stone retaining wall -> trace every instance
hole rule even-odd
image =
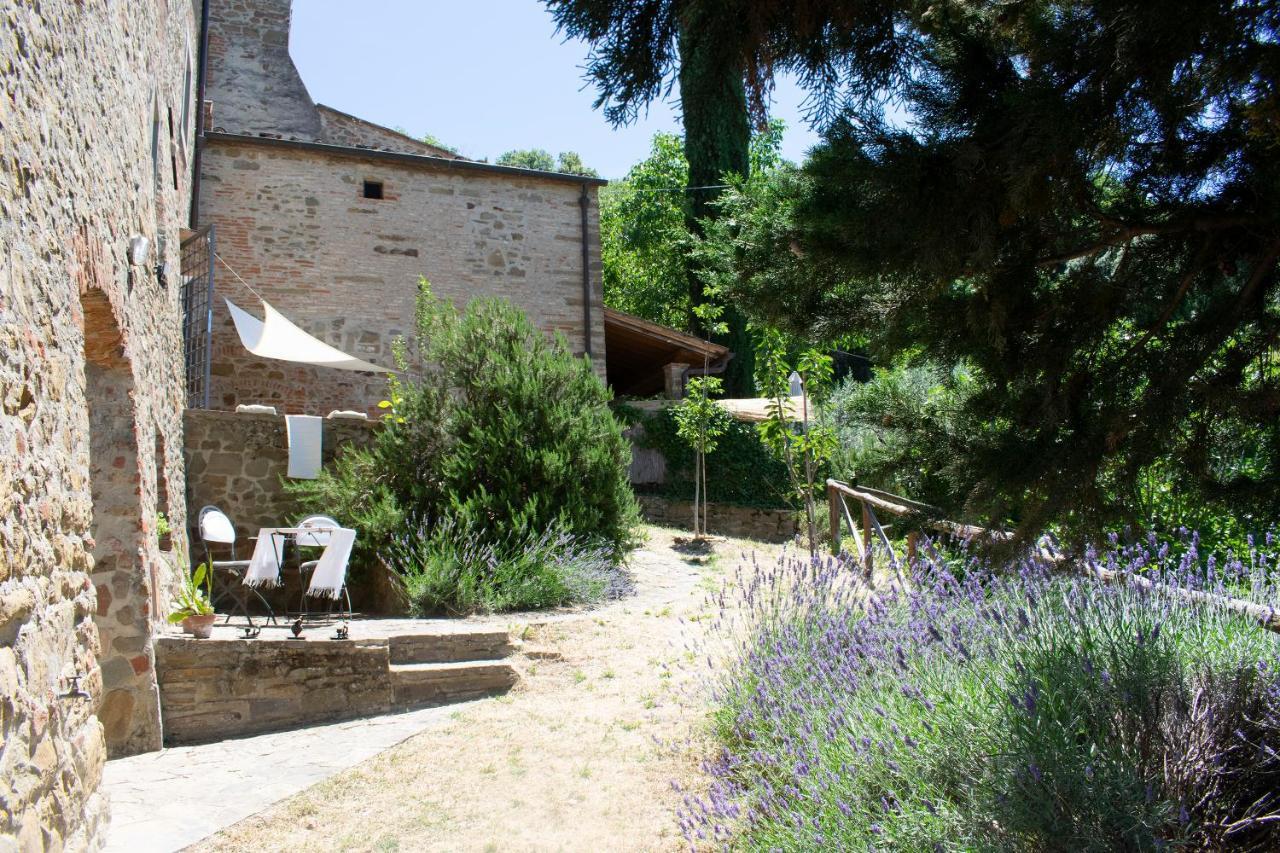
[[[712,503],[707,506],[707,530],[713,534],[775,542],[786,542],[799,532],[799,516],[795,511],[786,509],[767,509]],[[655,495],[637,495],[644,519],[651,523],[666,526],[692,529],[692,502],[670,500]]]
[[[388,641],[330,641],[321,639],[275,642],[244,640],[195,640],[164,636],[155,642],[166,745],[198,743],[391,712],[393,704],[393,687],[389,675]]]
[[[288,467],[288,443],[284,416],[204,410],[187,410],[184,417],[188,502],[190,509],[191,537],[196,553],[202,555],[196,526],[200,509],[207,505],[217,506],[230,517],[242,537],[253,535],[263,526],[277,526],[294,521],[299,511],[295,501],[285,493],[283,484]],[[350,419],[325,419],[323,423],[322,462],[329,466],[344,445],[370,445],[381,422]]]

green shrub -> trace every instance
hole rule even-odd
[[[785,465],[764,446],[755,425],[732,419],[718,440],[716,449],[707,455],[707,499],[711,502],[770,508],[795,508],[795,501],[790,488]],[[674,411],[668,407],[654,413],[646,413],[620,405],[618,414],[644,426],[644,435],[637,440],[637,446],[656,450],[662,454],[666,463],[665,483],[651,488],[651,492],[670,499],[691,500],[694,494],[695,452],[688,442],[680,438]]]
[[[421,615],[542,608],[577,602],[595,602],[618,590],[624,581],[614,569],[608,549],[585,542],[551,527],[539,534],[529,530],[510,530],[503,534],[484,535],[474,526],[448,518],[436,526],[417,525],[393,538],[384,551],[387,564],[401,577],[412,611]]]
[[[728,660],[707,670],[721,752],[705,765],[707,794],[687,799],[680,815],[689,842],[713,841],[735,849],[1090,851],[1184,849],[1274,851],[1280,843],[1280,638],[1219,602],[1195,601],[1134,586],[1045,573],[1044,567],[1019,561],[993,566],[973,561],[962,579],[932,556],[920,565],[911,588],[870,591],[846,564],[785,558],[776,566],[739,574],[739,585],[718,597],[726,611],[712,625],[706,651],[731,649]],[[1158,539],[1135,546],[1109,545],[1097,556],[1100,563],[1123,573],[1158,572],[1157,581],[1198,585],[1204,573],[1187,558],[1173,560]],[[1269,607],[1280,603],[1274,572],[1277,553],[1271,548],[1253,552],[1256,600]]]
[[[476,299],[462,312],[432,295],[424,280],[418,303],[416,345],[427,368],[422,375],[392,380],[385,424],[371,450],[348,450],[316,480],[293,487],[307,509],[326,512],[357,526],[365,553],[382,553],[397,536],[452,529],[457,540],[489,545],[504,565],[486,576],[483,595],[470,585],[468,572],[448,567],[456,546],[432,532],[419,546],[442,559],[417,569],[404,561],[405,549],[394,566],[408,577],[430,576],[432,593],[421,599],[455,611],[478,607],[537,607],[587,592],[570,583],[560,593],[551,589],[538,569],[549,557],[521,558],[516,545],[543,542],[542,549],[567,549],[562,558],[583,548],[603,551],[615,562],[633,542],[639,514],[629,483],[629,448],[609,408],[610,394],[586,358],[574,358],[561,336],[550,340],[504,299]]]
[[[950,475],[962,402],[970,387],[964,370],[948,371],[929,365],[875,370],[869,383],[846,379],[834,392],[829,408],[840,444],[832,464],[838,478],[951,509],[957,509],[957,498],[963,499],[963,491]]]

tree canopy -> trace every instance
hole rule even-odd
[[[814,97],[810,104],[816,119],[831,119],[843,104],[878,91],[897,77],[903,62],[902,44],[892,35],[905,10],[893,0],[597,0],[544,0],[564,34],[592,44],[585,71],[598,92],[595,104],[615,126],[632,123],[651,102],[667,96],[687,54],[688,44],[681,44],[681,34],[695,32],[721,68],[730,66],[737,70],[758,128],[763,126],[775,73],[792,73]],[[720,79],[713,73],[708,82]]]
[[[965,367],[973,385],[963,399],[957,445],[941,449],[956,505],[988,519],[1016,521],[1029,533],[1056,519],[1091,526],[1129,514],[1144,473],[1157,464],[1174,466],[1181,486],[1210,501],[1273,517],[1280,506],[1280,373],[1276,367],[1280,317],[1276,259],[1280,256],[1280,52],[1276,4],[1255,0],[966,2],[900,3],[887,52],[904,60],[875,97],[848,103],[804,168],[784,173],[763,196],[729,198],[724,205],[735,221],[736,293],[757,315],[811,336],[864,333],[882,357]],[[828,32],[812,41],[816,56],[840,39]]]
[[[593,177],[599,177],[599,173],[584,164],[579,154],[571,151],[561,152],[557,158],[544,149],[508,150],[496,159],[496,164],[536,170]]]
[[[850,15],[844,5],[826,0],[796,4],[761,0],[733,3],[726,0],[545,0],[561,31],[592,44],[586,75],[599,92],[596,104],[615,125],[630,123],[653,99],[667,96],[678,81],[688,175],[685,225],[696,236],[718,214],[717,202],[727,176],[748,177],[752,112],[759,130],[766,129],[766,107],[775,67],[831,82],[840,76],[836,51],[821,58],[808,48],[802,56],[782,36],[791,27],[814,28],[822,39],[835,22],[846,21],[861,33],[869,20],[883,22],[871,3],[859,7],[857,15]],[[724,374],[728,393],[743,396],[753,393],[752,359],[756,342],[739,307],[729,301],[710,307],[704,289],[705,273],[699,255],[686,255],[686,283],[695,330],[728,345],[736,355]]]
[[[680,136],[659,132],[652,139],[649,155],[630,169],[626,176],[601,190],[600,211],[604,296],[607,305],[690,333],[698,329],[687,279],[690,256],[698,256],[700,273],[712,300],[723,299],[729,292],[727,276],[732,276],[731,261],[724,260],[733,252],[733,233],[729,223],[704,223],[705,232],[701,238],[690,232],[688,225],[692,193],[687,191],[689,168]],[[753,135],[749,148],[750,180],[735,179],[747,194],[761,191],[782,163],[780,151],[783,124],[773,120],[763,132]]]
[[[606,305],[685,331],[694,329],[685,259],[691,239],[686,226],[685,188],[689,170],[679,135],[659,133],[653,137],[649,156],[631,168],[625,177],[600,190],[600,220],[604,299]]]

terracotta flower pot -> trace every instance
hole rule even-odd
[[[179,624],[183,634],[192,634],[192,629],[189,623],[191,617],[188,617]]]
[[[184,624],[189,626],[191,633],[198,639],[206,639],[210,637],[214,623],[217,617],[215,613],[205,615],[196,615],[190,616],[185,620]]]

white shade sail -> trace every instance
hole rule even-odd
[[[303,331],[266,302],[262,301],[264,320],[259,320],[230,301],[225,300],[242,343],[248,351],[260,357],[353,371],[381,373],[393,373],[397,371],[358,359],[319,340]]]

